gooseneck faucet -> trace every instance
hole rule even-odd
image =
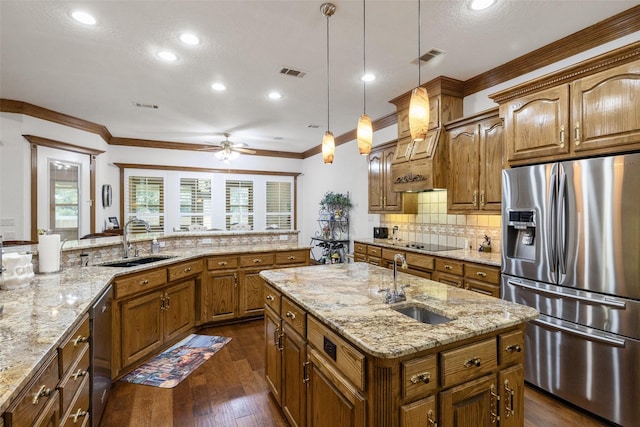
[[[123,258],[128,258],[128,252],[130,248],[130,244],[128,240],[128,229],[129,225],[133,223],[141,225],[144,225],[147,232],[151,232],[151,228],[148,222],[137,218],[133,218],[126,223],[123,230]]]
[[[405,290],[403,289],[410,286],[409,284],[400,286],[400,289],[398,289],[397,280],[397,275],[398,261],[402,262],[401,263],[401,268],[406,269],[407,267],[407,263],[405,257],[401,254],[395,254],[393,261],[393,291],[388,288],[381,289],[379,292],[385,292],[384,299],[384,303],[390,304],[391,303],[401,302],[406,300]]]

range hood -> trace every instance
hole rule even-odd
[[[441,76],[422,85],[428,90],[430,105],[430,117],[429,130],[424,141],[413,141],[410,135],[408,119],[408,113],[411,91],[389,101],[396,105],[398,125],[398,139],[395,156],[391,165],[391,189],[395,192],[420,192],[446,188],[448,171],[448,153],[444,123],[462,117],[463,109],[463,81]]]

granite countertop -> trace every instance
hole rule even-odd
[[[537,311],[532,308],[403,273],[398,271],[398,285],[410,284],[406,289],[407,301],[390,305],[383,303],[383,295],[377,291],[383,288],[393,288],[392,270],[364,263],[353,263],[270,270],[261,272],[263,278],[330,328],[353,343],[370,355],[381,358],[394,358],[412,354],[519,324],[537,318]],[[407,305],[419,305],[453,320],[437,325],[425,324],[395,311],[391,308]]]
[[[173,253],[162,250],[160,255],[176,255],[172,258],[139,266],[123,268],[96,266],[67,268],[58,273],[36,275],[30,284],[23,288],[11,290],[0,290],[0,305],[4,305],[4,310],[0,317],[0,418],[11,402],[62,341],[63,337],[75,326],[116,276],[127,274],[208,255],[251,253],[280,250],[309,249],[309,246],[301,246],[289,243],[278,245],[228,246],[216,248],[197,248]]]
[[[365,238],[363,239],[355,239],[354,242],[359,242],[367,244],[371,244],[392,249],[400,249],[405,252],[414,252],[460,260],[500,267],[501,265],[501,253],[497,252],[481,252],[474,250],[459,249],[443,251],[430,251],[414,248],[405,247],[406,242],[401,241],[395,242],[389,239],[381,239]]]

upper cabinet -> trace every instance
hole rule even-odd
[[[417,213],[417,194],[405,194],[392,191],[391,184],[391,164],[396,154],[396,143],[373,148],[369,156],[369,213],[403,213],[408,214]]]
[[[448,202],[448,213],[478,213],[501,212],[501,173],[503,166],[503,122],[498,116],[498,108],[446,124],[449,153]]]
[[[506,162],[512,166],[589,156],[621,153],[640,149],[640,50],[640,41],[632,44],[504,91],[490,96],[500,104],[500,114],[504,119],[504,137]]]

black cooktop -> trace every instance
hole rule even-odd
[[[436,244],[422,243],[406,243],[404,247],[436,252],[441,251],[456,250],[461,248],[449,246]]]

